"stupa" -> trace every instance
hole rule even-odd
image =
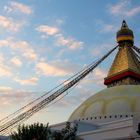
[[[69,121],[82,121],[92,123],[99,123],[97,124],[103,123],[110,122],[127,118],[133,118],[134,115],[140,113],[140,63],[133,48],[134,42],[134,37],[133,32],[132,30],[128,28],[127,24],[124,20],[122,23],[121,29],[117,32],[116,38],[119,48],[118,46],[118,51],[114,60],[111,66],[107,76],[104,81],[104,83],[107,87],[107,88],[95,94],[82,103],[72,114],[69,119]]]

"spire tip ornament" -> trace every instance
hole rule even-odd
[[[127,29],[125,28],[129,29],[128,28],[127,24],[125,20],[122,21],[122,25],[121,29],[125,29],[123,28]]]
[[[123,20],[122,23],[121,29],[117,32],[116,39],[118,43],[125,42],[129,42],[133,44],[134,40],[133,30],[132,32],[132,30],[128,28],[128,26],[125,20]]]

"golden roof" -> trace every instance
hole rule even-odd
[[[119,48],[119,50],[109,71],[107,78],[114,76],[124,71],[128,71],[129,70],[134,72],[138,74],[140,74],[140,63],[136,56],[134,51],[133,51],[131,46],[128,46],[127,44]]]

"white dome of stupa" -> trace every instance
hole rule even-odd
[[[132,116],[140,112],[140,85],[119,85],[121,86],[116,86],[109,88],[103,90],[97,93],[89,98],[80,105],[72,114],[69,119],[69,121],[75,121],[73,120],[83,121],[102,122],[106,122],[116,120],[125,118],[130,117],[134,117]]]
[[[80,121],[100,122],[108,122],[116,120],[124,119],[125,118],[132,117],[136,114],[140,113],[140,61],[137,57],[136,53],[133,49],[133,40],[130,39],[130,37],[133,38],[133,33],[128,27],[125,21],[123,21],[122,24],[121,28],[117,33],[117,40],[119,48],[117,53],[113,62],[106,78],[105,79],[104,83],[108,88],[101,91],[92,96],[82,103],[72,114],[69,119],[69,121],[79,120]],[[131,35],[130,33],[128,37],[128,33],[131,31]]]

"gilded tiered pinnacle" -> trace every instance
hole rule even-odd
[[[135,85],[140,84],[140,63],[136,56],[136,54],[133,50],[132,48],[133,44],[133,33],[128,27],[125,21],[123,21],[121,29],[117,32],[117,40],[119,47],[119,51],[118,51],[116,56],[110,69],[104,83],[109,87],[111,86],[122,85]]]
[[[136,57],[134,52],[131,47],[130,48],[127,44],[124,47],[120,47],[118,52],[111,67],[109,71],[108,76],[109,77],[113,76],[121,72],[130,70],[137,73],[138,74],[140,74],[140,63]]]

